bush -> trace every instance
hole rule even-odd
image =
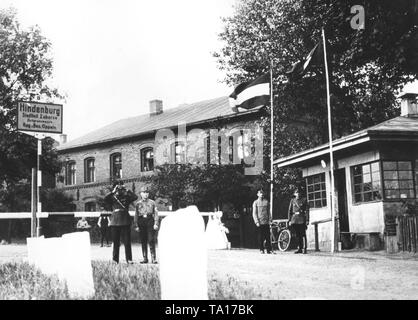
[[[158,300],[161,298],[158,265],[138,265],[114,264],[108,261],[93,261],[92,265],[95,290],[95,295],[90,299],[95,300]],[[66,285],[58,280],[57,276],[46,276],[27,263],[17,262],[0,264],[0,300],[8,299],[29,300],[66,300],[70,299]],[[262,294],[263,290],[251,286],[246,282],[241,282],[231,276],[224,279],[220,279],[213,273],[209,278],[209,300],[226,300],[230,299],[237,300],[260,299],[268,297],[268,293]]]

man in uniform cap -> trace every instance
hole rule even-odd
[[[134,223],[136,227],[135,230],[140,232],[140,239],[142,246],[143,259],[140,263],[148,263],[148,243],[150,247],[152,263],[157,263],[156,256],[155,244],[156,232],[159,227],[159,223],[158,212],[154,201],[149,198],[149,189],[146,187],[142,187],[140,190],[141,199],[136,203],[136,208],[135,212]]]
[[[112,186],[112,191],[105,196],[104,200],[113,210],[110,220],[109,226],[111,227],[111,231],[113,244],[113,259],[117,264],[119,261],[119,249],[121,236],[125,249],[125,257],[128,264],[132,264],[131,233],[131,218],[129,214],[129,205],[138,198],[132,191],[126,189],[122,180],[116,180]]]
[[[295,253],[297,254],[300,253],[307,254],[307,245],[306,230],[309,223],[309,204],[305,198],[300,198],[300,194],[298,188],[294,192],[294,196],[291,200],[289,206],[288,212],[288,216],[289,226],[291,226],[295,232],[298,245],[298,249]]]

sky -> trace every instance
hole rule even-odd
[[[229,95],[234,89],[221,82],[226,75],[218,69],[216,60],[211,54],[222,46],[217,37],[223,26],[221,17],[232,15],[235,0],[118,0],[0,0],[0,8],[12,6],[18,10],[18,18],[23,27],[37,24],[41,29],[42,34],[51,41],[54,64],[54,73],[51,83],[67,96],[64,106],[63,132],[71,140],[120,119],[135,116],[149,112],[149,101],[155,99],[163,100],[163,108],[167,109],[183,104]]]

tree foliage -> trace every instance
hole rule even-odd
[[[4,192],[12,193],[19,184],[29,183],[31,175],[31,168],[36,167],[37,151],[37,146],[35,138],[17,131],[17,100],[41,100],[49,103],[54,98],[62,98],[55,89],[50,88],[46,83],[52,72],[52,59],[50,53],[51,44],[41,33],[39,27],[32,27],[27,30],[22,29],[16,17],[16,11],[12,9],[0,10],[0,182]],[[54,150],[54,140],[46,137],[43,141],[43,155],[41,165],[42,172],[52,176],[61,168]],[[8,205],[10,211],[14,209]]]
[[[224,46],[215,54],[220,69],[226,71],[226,83],[233,85],[252,79],[268,71],[272,61],[274,82],[274,153],[277,158],[328,142],[326,94],[324,64],[312,67],[306,76],[298,80],[287,82],[285,74],[295,62],[303,60],[314,46],[321,40],[321,28],[325,29],[328,61],[330,72],[330,84],[333,131],[334,138],[362,129],[396,116],[399,112],[399,102],[396,97],[405,83],[417,78],[418,72],[418,6],[416,1],[407,0],[393,1],[388,0],[374,1],[329,0],[325,1],[299,0],[242,0],[237,4],[235,14],[224,19],[224,30],[218,35]],[[352,29],[349,21],[354,17],[350,10],[353,5],[362,5],[365,10],[365,27],[362,31]],[[279,190],[284,188],[279,184],[284,183],[282,170],[276,173]],[[266,132],[265,137],[270,137],[268,116],[264,120]],[[270,141],[266,140],[267,153],[270,149]],[[293,171],[288,175],[296,175]]]
[[[149,177],[147,182],[149,183],[152,193],[159,197],[170,199],[174,210],[180,207],[184,204],[195,204],[202,210],[214,210],[222,208],[222,204],[229,202],[237,208],[246,203],[255,196],[248,179],[243,172],[243,168],[235,165],[217,165],[209,164],[205,165],[179,164],[166,164],[155,168],[155,174]]]

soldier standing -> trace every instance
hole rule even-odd
[[[149,198],[149,191],[147,187],[142,187],[140,190],[141,199],[137,202],[136,207],[134,221],[135,226],[136,226],[135,230],[139,232],[142,246],[143,260],[139,263],[148,263],[148,243],[150,248],[151,254],[151,262],[155,264],[157,263],[156,256],[155,244],[156,240],[156,232],[159,227],[159,223],[158,212],[154,201]]]
[[[269,201],[264,198],[264,192],[260,189],[257,193],[258,199],[253,202],[253,219],[258,229],[260,252],[264,255],[264,243],[265,241],[267,253],[270,254],[272,250],[271,242],[270,237],[270,224],[272,219],[270,214]]]
[[[104,200],[113,210],[110,220],[109,226],[111,227],[111,231],[113,244],[113,259],[117,264],[119,261],[119,255],[120,239],[122,238],[125,249],[125,257],[128,264],[132,264],[131,233],[131,218],[129,214],[129,205],[138,198],[131,190],[127,190],[122,180],[113,182],[113,190],[105,196]]]
[[[288,218],[289,224],[295,232],[298,244],[298,249],[295,253],[297,254],[300,253],[307,254],[307,245],[306,230],[309,223],[309,206],[306,200],[299,197],[299,192],[297,189],[294,193],[294,198],[292,198],[289,205],[288,214]]]

